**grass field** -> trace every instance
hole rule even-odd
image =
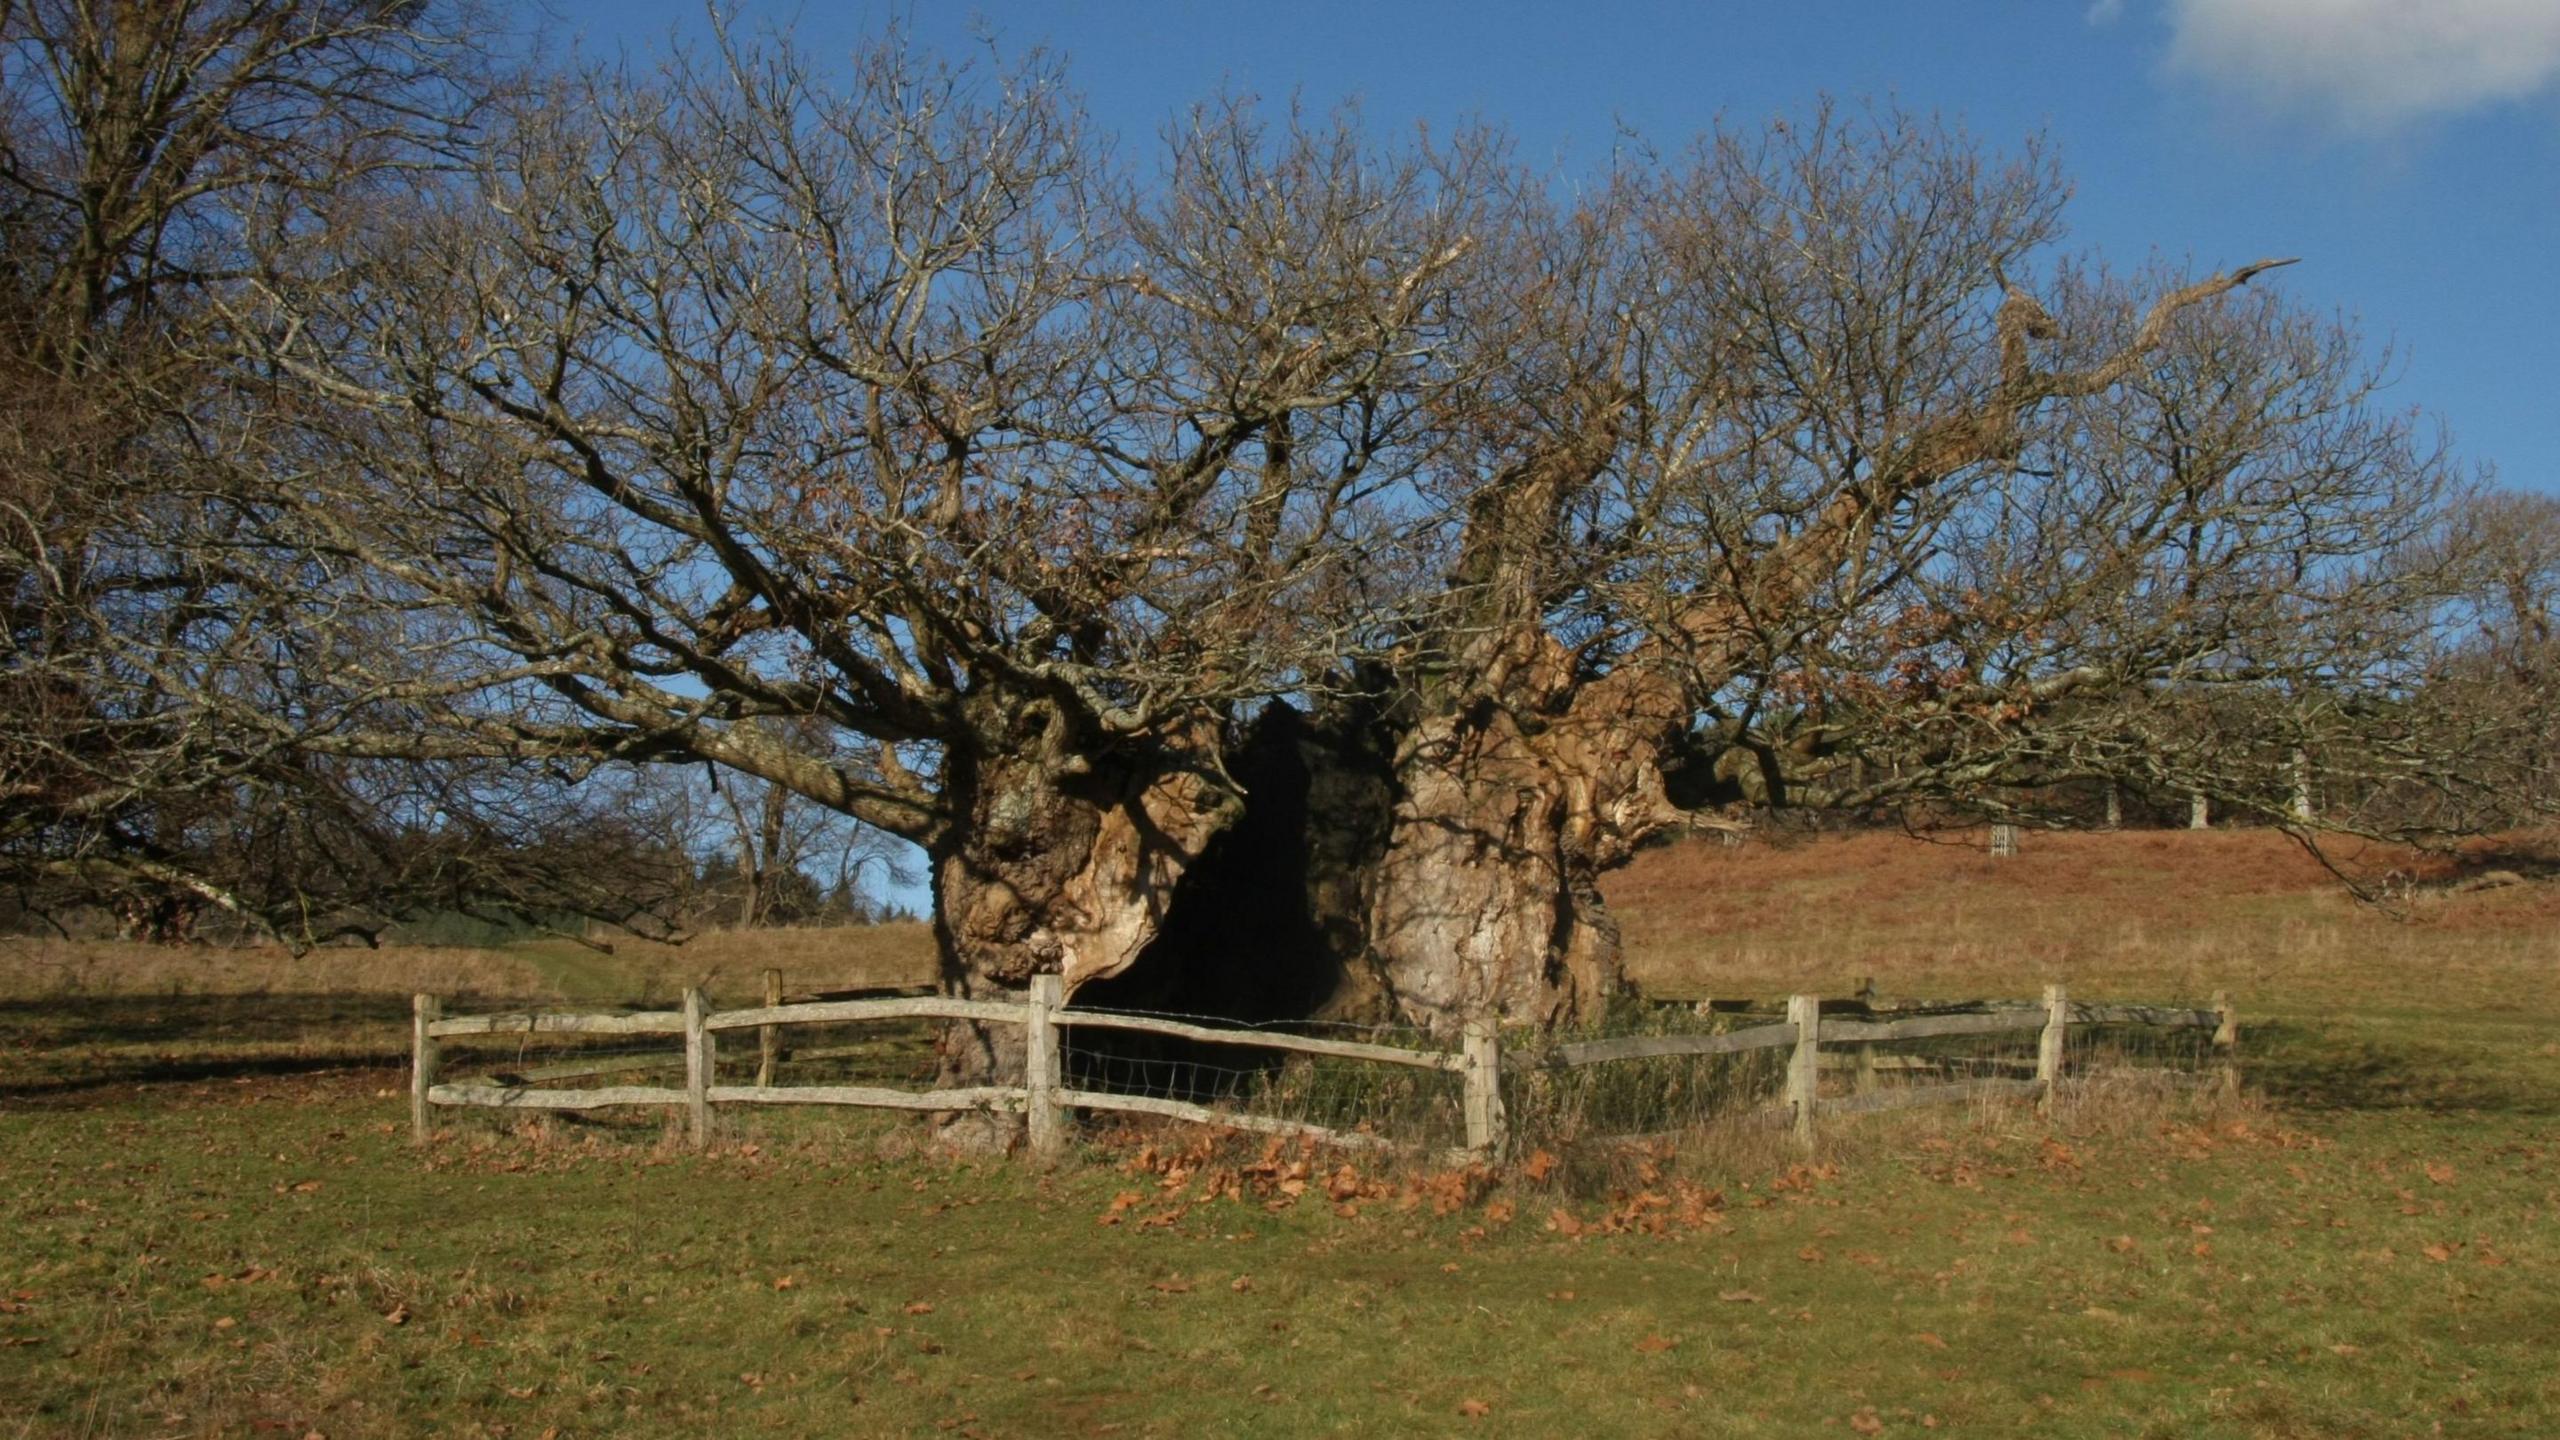
[[[2014,861],[1894,837],[1652,852],[1614,883],[1637,977],[1665,996],[1838,993],[1868,976],[1889,995],[2028,994],[2053,979],[2084,995],[2177,1000],[2228,987],[2243,1010],[2252,1101],[2219,1110],[2100,1102],[2044,1120],[2025,1110],[1881,1116],[1833,1128],[1809,1160],[1760,1135],[1723,1149],[1481,1179],[1156,1136],[1103,1136],[1054,1173],[923,1154],[905,1131],[804,1114],[761,1113],[697,1156],[649,1122],[456,1121],[433,1146],[408,1148],[399,1057],[409,989],[518,1000],[659,999],[690,982],[744,997],[775,946],[736,936],[699,951],[228,955],[22,947],[0,963],[0,1435],[206,1435],[1741,1435],[2362,1436],[2560,1434],[2559,898],[2547,883],[2418,899],[2400,919],[2356,907],[2279,839],[2219,833],[2031,837]],[[777,942],[796,989],[906,978],[928,965],[920,933],[812,932]]]

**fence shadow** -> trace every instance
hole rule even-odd
[[[365,992],[174,994],[99,994],[67,989],[57,993],[0,1000],[0,1100],[64,1099],[120,1087],[290,1076],[345,1069],[398,1067],[407,1064],[409,1003],[405,996]]]
[[[2560,1089],[2523,1072],[2494,1050],[2352,1033],[2344,1022],[2261,1021],[2248,1027],[2242,1069],[2249,1087],[2281,1106],[2314,1111],[2416,1111],[2433,1114],[2560,1115]]]

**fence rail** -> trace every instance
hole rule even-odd
[[[779,972],[768,970],[762,1006],[714,1012],[700,990],[686,990],[680,1009],[605,1014],[527,1011],[447,1017],[438,997],[420,993],[413,1002],[412,1134],[426,1138],[433,1106],[579,1111],[619,1106],[683,1107],[696,1145],[707,1144],[714,1105],[831,1105],[911,1111],[1023,1113],[1034,1154],[1057,1154],[1076,1110],[1147,1114],[1358,1148],[1390,1147],[1388,1136],[1217,1108],[1168,1097],[1069,1087],[1062,1072],[1063,1033],[1072,1029],[1110,1030],[1455,1074],[1462,1080],[1466,1155],[1499,1156],[1508,1135],[1500,1082],[1504,1072],[1571,1070],[1626,1061],[1788,1051],[1781,1108],[1799,1137],[1810,1142],[1817,1118],[2014,1094],[2050,1104],[2061,1082],[2071,1030],[2096,1026],[2211,1029],[2215,1075],[2226,1090],[2237,1087],[2237,1016],[2221,993],[2208,1008],[2072,1002],[2058,985],[2036,1002],[1983,1002],[1899,1012],[1825,1002],[1809,994],[1789,997],[1784,1019],[1724,1033],[1635,1035],[1508,1047],[1489,1017],[1467,1022],[1454,1049],[1329,1039],[1140,1014],[1065,1009],[1058,976],[1037,976],[1022,1002],[908,995],[782,1003]],[[1025,1027],[1023,1084],[908,1090],[872,1085],[773,1083],[783,1027],[927,1018]],[[444,1039],[514,1034],[679,1035],[683,1053],[537,1066],[505,1083],[439,1083]],[[2031,1031],[2039,1036],[2032,1078],[1981,1078],[1942,1084],[1881,1088],[1880,1072],[1938,1069],[1936,1062],[1876,1053],[1878,1044]],[[754,1085],[719,1084],[718,1036],[753,1029],[760,1039]],[[680,1066],[685,1085],[544,1088],[530,1082]],[[1819,1092],[1824,1069],[1853,1071],[1853,1093],[1826,1098]]]

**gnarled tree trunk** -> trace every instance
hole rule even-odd
[[[1204,721],[1155,742],[1084,752],[1060,750],[1035,720],[1007,735],[1013,745],[955,752],[950,769],[951,795],[965,802],[967,821],[931,853],[944,993],[970,998],[1020,1001],[1035,973],[1059,973],[1068,989],[1125,971],[1158,933],[1183,873],[1238,812],[1238,800],[1213,767],[1216,727]],[[937,1044],[942,1087],[1019,1083],[1023,1072],[1023,1033],[1019,1025],[952,1023]],[[946,1141],[969,1148],[1005,1148],[1021,1128],[1014,1116],[958,1116],[942,1127]]]
[[[1543,634],[1521,640],[1531,655],[1511,693],[1549,701],[1544,709],[1479,704],[1421,720],[1408,732],[1396,755],[1399,796],[1387,845],[1371,879],[1370,938],[1395,1006],[1409,1019],[1443,1030],[1487,1010],[1505,1022],[1553,1027],[1595,1017],[1622,985],[1619,933],[1600,896],[1598,878],[1679,814],[1665,793],[1664,763],[1686,712],[1672,683],[1633,666],[1577,688],[1565,684],[1571,657]]]

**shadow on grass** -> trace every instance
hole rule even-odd
[[[0,1001],[0,1097],[16,1100],[67,1097],[119,1087],[302,1075],[349,1068],[398,1066],[407,1061],[409,1008],[407,997],[374,993],[102,995],[70,992]]]
[[[2560,1115],[2560,1075],[2547,1066],[2519,1066],[2512,1052],[2486,1045],[2465,1046],[2360,1034],[2344,1023],[2269,1021],[2246,1028],[2242,1064],[2246,1084],[2280,1105],[2309,1110],[2410,1110],[2441,1114],[2470,1113],[2533,1116]]]

